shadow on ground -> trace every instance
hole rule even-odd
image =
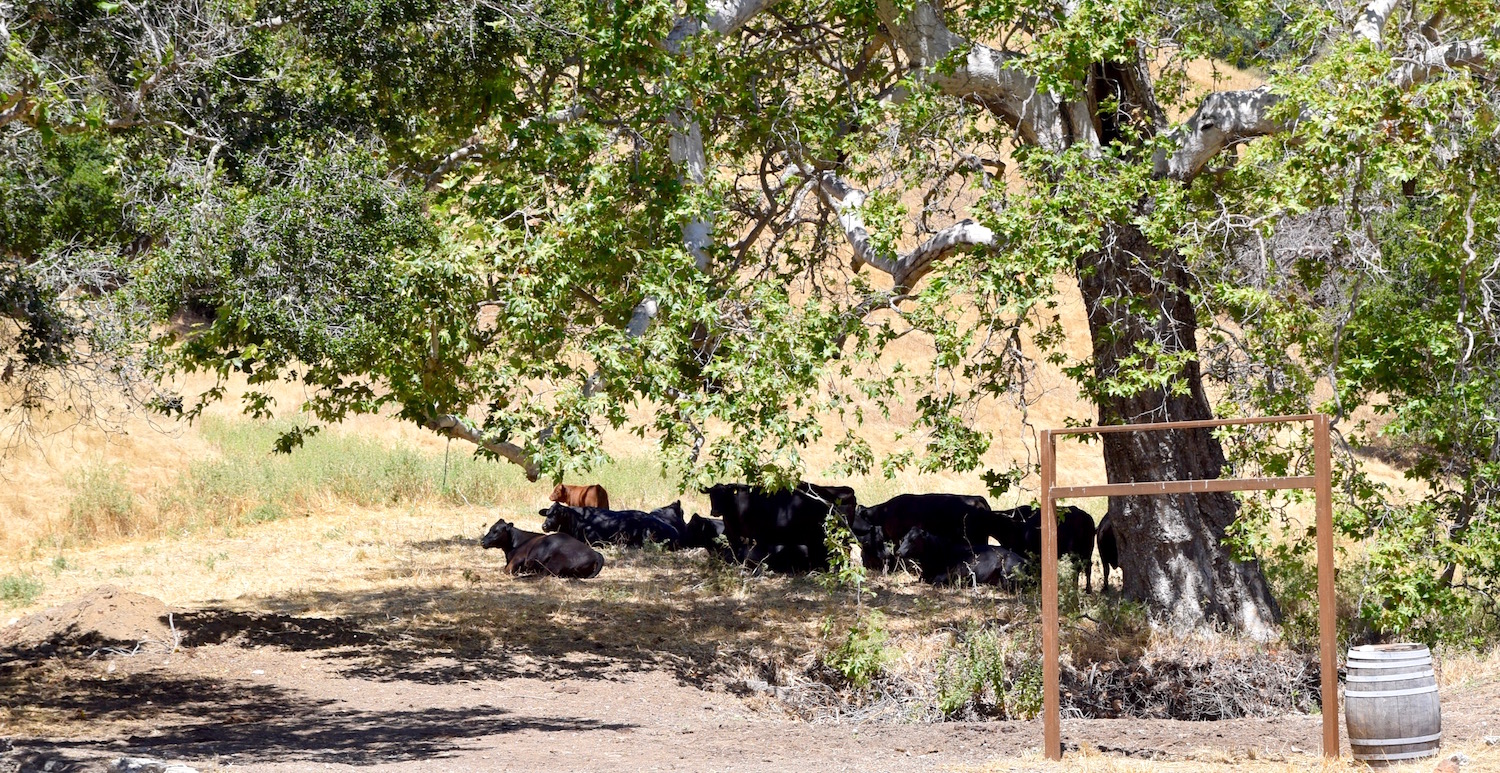
[[[375,572],[368,588],[302,592],[289,597],[263,597],[254,602],[269,612],[237,615],[212,614],[213,634],[195,631],[196,620],[182,622],[190,641],[239,641],[246,644],[325,649],[325,657],[346,662],[339,669],[348,677],[440,684],[471,680],[535,677],[551,679],[608,679],[624,671],[667,671],[686,684],[699,687],[748,657],[789,660],[821,647],[829,635],[842,638],[858,611],[853,590],[831,591],[809,576],[756,576],[739,567],[726,565],[701,550],[667,553],[651,549],[610,550],[605,572],[595,579],[513,578],[500,571],[499,552],[478,550],[472,539],[456,537],[409,544],[412,567]],[[936,589],[904,577],[872,578],[862,608],[883,612],[892,630],[907,626],[924,632],[996,616],[999,607],[1021,608],[1018,598],[994,589]],[[341,619],[318,622],[285,613],[337,614]],[[424,582],[404,583],[402,574],[422,577]]]
[[[455,753],[466,740],[523,731],[564,732],[627,729],[628,725],[602,723],[584,719],[535,718],[484,705],[453,709],[428,708],[386,711],[350,710],[338,701],[315,699],[273,686],[219,679],[174,675],[158,670],[116,678],[101,678],[83,670],[13,660],[0,669],[0,706],[70,721],[88,719],[94,738],[27,742],[19,745],[34,752],[97,749],[99,735],[117,735],[110,753],[178,758],[224,758],[237,761],[336,763],[360,765],[440,758]]]

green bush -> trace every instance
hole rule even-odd
[[[865,687],[882,674],[886,665],[893,659],[894,653],[886,646],[888,635],[884,627],[884,616],[877,612],[871,612],[855,621],[841,642],[824,656],[823,661],[825,665],[842,675],[846,681],[856,687]],[[832,620],[825,622],[825,635],[832,632]]]
[[[9,607],[25,606],[33,602],[41,593],[44,587],[41,581],[28,575],[5,575],[0,577],[0,602],[4,602]]]
[[[1042,700],[1042,677],[1040,660],[1024,654],[1036,648],[1012,648],[1013,643],[993,628],[973,625],[956,637],[954,644],[944,652],[940,660],[937,680],[938,708],[945,717],[954,718],[971,709],[977,713],[1008,719],[1031,719],[1040,712]]]

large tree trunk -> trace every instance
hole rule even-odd
[[[1173,630],[1188,630],[1224,622],[1258,638],[1273,638],[1279,612],[1257,563],[1233,561],[1222,539],[1236,515],[1238,505],[1232,494],[1216,494],[1111,498],[1109,508],[1118,535],[1125,596],[1145,603]],[[1196,316],[1191,300],[1182,289],[1185,278],[1177,255],[1158,253],[1135,226],[1115,225],[1107,230],[1104,249],[1078,259],[1080,286],[1089,316],[1096,376],[1106,380],[1116,375],[1121,360],[1140,353],[1139,345],[1160,346],[1164,354],[1190,353],[1193,357],[1175,378],[1176,389],[1151,387],[1132,395],[1098,394],[1099,424],[1212,419],[1196,356]],[[1221,446],[1207,429],[1165,432],[1105,434],[1102,448],[1110,483],[1217,478],[1226,460]]]

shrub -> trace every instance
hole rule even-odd
[[[823,659],[824,664],[840,674],[853,686],[862,688],[868,685],[882,674],[886,665],[893,659],[894,655],[887,646],[888,635],[884,627],[884,616],[877,612],[871,612],[855,621],[840,644],[826,654]],[[825,634],[831,632],[832,624],[831,620],[825,623]]]
[[[44,587],[41,581],[28,575],[5,575],[0,577],[0,599],[9,607],[16,607],[29,605],[40,595]]]
[[[992,627],[972,625],[956,637],[953,645],[943,653],[938,666],[938,708],[945,718],[955,718],[970,713],[1008,719],[1030,719],[1040,713],[1042,702],[1042,674],[1040,661],[1024,654],[1037,648],[1012,647],[1012,642]]]

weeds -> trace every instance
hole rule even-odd
[[[29,605],[40,595],[44,587],[41,581],[28,575],[5,575],[0,577],[0,602],[4,602],[9,607],[20,607]]]
[[[69,484],[73,492],[68,511],[69,532],[76,537],[89,540],[102,536],[122,536],[136,533],[140,528],[141,505],[136,495],[125,483],[122,469],[112,466],[97,464],[83,468]]]
[[[940,657],[937,672],[937,707],[944,719],[965,718],[971,715],[988,716],[1005,719],[1027,719],[1035,717],[1041,709],[1042,692],[1040,660],[1020,654],[1035,650],[1034,646],[1013,647],[1013,643],[1003,632],[991,627],[971,624]]]
[[[889,636],[884,626],[884,617],[881,613],[872,611],[856,621],[849,629],[842,642],[823,657],[823,664],[839,673],[852,686],[863,688],[882,675],[886,665],[896,656],[887,646]],[[833,624],[831,619],[825,621],[825,635],[832,634]]]

